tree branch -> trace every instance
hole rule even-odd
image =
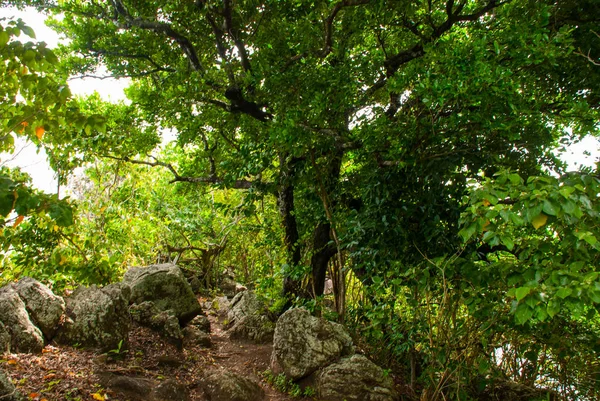
[[[139,18],[133,18],[124,5],[121,0],[111,0],[112,3],[115,10],[113,17],[113,21],[118,27],[126,29],[131,29],[131,27],[135,27],[146,30],[150,30],[157,33],[163,34],[172,39],[178,44],[191,63],[194,70],[202,72],[204,69],[201,64],[196,51],[194,47],[189,39],[172,28],[171,24],[155,21],[150,21]],[[126,22],[124,24],[119,21],[118,16],[121,16]]]
[[[371,0],[345,0],[337,3],[333,8],[327,19],[325,21],[325,37],[323,49],[321,51],[321,57],[325,57],[332,51],[333,41],[333,24],[336,17],[339,12],[342,8],[368,4]]]
[[[155,160],[154,162],[142,160],[132,159],[128,157],[119,157],[108,155],[104,155],[104,157],[120,161],[124,161],[132,164],[145,165],[152,167],[163,167],[168,169],[172,173],[174,177],[169,183],[180,182],[212,184],[223,184],[224,180],[216,176],[203,177],[181,176],[171,164],[157,160],[154,156],[148,156]],[[235,189],[248,189],[252,187],[256,184],[254,181],[242,180],[236,180],[231,187]]]

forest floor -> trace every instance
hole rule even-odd
[[[129,346],[127,350],[115,350],[108,355],[77,348],[51,344],[45,347],[41,354],[11,354],[0,356],[0,368],[6,371],[19,390],[29,401],[71,401],[103,400],[128,401],[136,398],[123,396],[103,387],[99,375],[107,372],[129,377],[149,379],[157,383],[169,379],[174,379],[188,387],[191,401],[206,401],[200,382],[205,370],[216,368],[222,368],[259,382],[265,391],[265,400],[274,401],[289,401],[299,399],[277,391],[265,378],[264,372],[269,369],[272,344],[257,344],[230,340],[217,316],[210,315],[212,348],[206,348],[197,346],[185,348],[181,350],[166,341],[153,331],[135,324],[129,335]],[[199,299],[202,304],[206,299]]]

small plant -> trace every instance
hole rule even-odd
[[[128,351],[123,347],[124,341],[120,340],[117,346],[117,348],[109,350],[107,353],[108,356],[114,359],[122,359]]]
[[[303,390],[300,386],[291,379],[287,378],[284,373],[276,375],[269,369],[262,373],[265,380],[282,393],[286,393],[294,397],[309,397],[314,396],[315,392],[311,387],[307,387]]]

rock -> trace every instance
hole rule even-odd
[[[14,287],[25,304],[30,317],[33,322],[42,332],[49,342],[54,336],[59,325],[61,318],[65,311],[65,303],[62,297],[56,295],[46,286],[34,279],[26,277],[20,280]]]
[[[154,388],[149,398],[153,401],[189,401],[190,399],[189,392],[186,386],[176,381],[171,379],[167,379]]]
[[[101,372],[97,374],[99,382],[103,387],[108,388],[117,393],[119,393],[131,400],[140,401],[145,401],[149,399],[149,396],[152,391],[155,384],[152,380],[140,377],[133,377],[107,372]]]
[[[274,360],[281,368],[287,377],[293,380],[297,380],[309,375],[317,370],[333,363],[343,356],[352,355],[354,351],[351,338],[342,325],[311,316],[306,309],[292,309],[285,312],[278,320],[274,335],[273,346]]]
[[[482,393],[477,395],[477,399],[483,401],[501,400],[506,401],[518,401],[541,400],[556,400],[560,399],[559,395],[551,390],[532,387],[524,384],[502,379],[497,379],[488,384]]]
[[[264,391],[256,382],[232,372],[220,370],[214,370],[208,372],[201,381],[201,383],[207,398],[211,401],[260,401],[264,399]]]
[[[229,334],[231,339],[249,340],[258,343],[266,343],[272,341],[275,328],[274,322],[269,318],[267,305],[259,299],[254,292],[248,291],[244,291],[236,295],[232,300],[230,304],[230,309],[228,313],[228,321],[226,326],[229,330]]]
[[[0,320],[4,325],[4,329],[10,336],[10,347],[12,352],[40,352],[44,346],[44,341],[42,332],[33,324],[27,312],[25,303],[21,299],[16,291],[10,286],[0,288]]]
[[[178,357],[174,355],[162,355],[157,357],[157,364],[160,366],[166,366],[170,367],[177,368],[181,367],[183,365],[183,361]]]
[[[189,345],[193,346],[197,345],[208,348],[212,347],[212,342],[211,338],[209,334],[201,330],[196,326],[189,325],[183,329],[183,336],[184,346]]]
[[[131,320],[128,309],[129,301],[129,287],[119,284],[112,284],[100,289],[96,286],[86,287],[78,287],[70,297],[66,298],[66,317],[65,322],[58,332],[56,338],[59,343],[70,345],[80,344],[85,347],[98,348],[103,351],[121,348],[127,339],[131,324]]]
[[[230,303],[226,295],[221,297],[215,297],[212,301],[208,301],[204,303],[204,308],[210,313],[214,315],[223,316],[227,316],[228,310]]]
[[[0,369],[0,400],[5,401],[25,401],[25,397],[21,395],[14,385],[5,373],[5,372]]]
[[[157,331],[170,342],[181,348],[183,336],[179,322],[173,311],[171,310],[160,311],[152,301],[145,301],[139,304],[132,304],[129,309],[132,319],[140,324],[151,328]]]
[[[362,355],[356,354],[350,357],[343,358],[337,363],[325,367],[322,371],[317,374],[317,381],[316,388],[318,396],[322,399],[330,401],[393,401],[398,399],[398,395],[394,388],[393,382],[391,378],[386,376],[383,370],[368,359]]]
[[[131,303],[136,304],[140,304],[146,301],[151,301],[161,311],[171,310],[183,326],[186,323],[202,312],[200,305],[187,281],[181,271],[176,265],[170,264],[162,264],[160,265],[153,265],[146,267],[135,267],[128,270],[124,275],[123,282],[131,287]]]
[[[275,324],[266,315],[248,315],[250,316],[245,316],[240,319],[236,319],[235,323],[228,331],[230,339],[239,340],[248,340],[259,344],[271,342],[273,340],[275,328]]]
[[[205,333],[210,333],[211,331],[211,324],[209,320],[206,316],[202,315],[200,315],[192,319],[188,324],[188,326],[195,326]]]
[[[0,355],[10,352],[11,337],[4,325],[0,320]]]
[[[250,315],[259,315],[267,313],[267,306],[258,298],[254,292],[248,291],[240,292],[233,298],[229,304],[229,310],[227,314],[228,322],[227,326],[229,327],[234,326],[237,320]]]

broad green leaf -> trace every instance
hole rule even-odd
[[[526,296],[530,294],[531,290],[531,288],[529,287],[520,287],[516,289],[515,293],[517,301],[519,301],[526,297]]]

